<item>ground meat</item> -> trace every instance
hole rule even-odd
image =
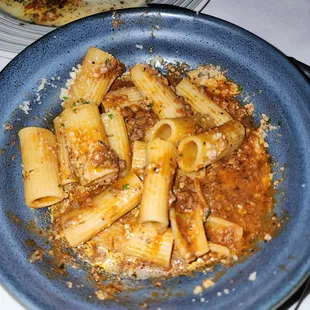
[[[213,94],[208,94],[213,101],[229,113],[233,118],[233,119],[241,121],[245,118],[249,116],[246,108],[245,108],[238,103],[237,99],[233,98],[225,98],[212,95]]]
[[[107,167],[105,168],[113,167],[117,167],[118,165],[118,157],[116,153],[109,147],[103,143],[100,148],[98,148],[96,152],[90,153],[88,154],[90,155],[89,160],[90,164],[96,167]]]
[[[131,106],[122,108],[122,114],[127,127],[128,134],[130,142],[136,141],[137,140],[141,141],[145,140],[145,136],[148,129],[154,126],[158,120],[158,118],[154,112],[150,109],[147,110],[139,106]]]
[[[176,178],[174,186],[173,191],[176,197],[176,199],[175,208],[177,212],[183,212],[190,211],[196,208],[199,200],[195,189],[194,183],[192,178],[182,175],[180,175],[176,177]]]

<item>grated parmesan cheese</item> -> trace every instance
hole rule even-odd
[[[266,241],[270,241],[272,238],[270,234],[266,234],[264,237],[265,242]]]
[[[37,90],[37,92],[39,92],[44,89],[46,82],[47,84],[47,79],[46,78],[42,78],[41,80],[41,84],[39,86]]]
[[[143,49],[143,45],[137,44],[135,45],[137,49],[141,49],[142,50]]]
[[[251,281],[255,281],[257,276],[257,272],[252,272],[254,273],[251,273],[248,279]]]
[[[30,105],[30,101],[24,101],[23,104],[19,105],[19,107],[23,112],[24,110],[24,113],[28,115],[30,110],[31,110]]]
[[[197,295],[198,294],[200,294],[203,290],[204,289],[200,286],[195,286],[193,293]]]
[[[68,288],[72,288],[73,285],[72,282],[68,281],[67,283],[66,281],[66,284]]]
[[[214,286],[215,284],[215,282],[209,279],[205,279],[204,281],[203,279],[202,285],[204,289],[206,289]]]
[[[151,59],[150,63],[152,67],[159,67],[163,64],[164,60],[161,56],[157,55],[156,55]]]
[[[74,85],[75,81],[75,80],[77,77],[77,76],[81,70],[82,67],[81,64],[78,64],[77,67],[72,67],[72,71],[69,74],[70,78],[66,81],[66,88],[61,88],[61,91],[59,97],[62,100],[64,100],[64,97],[68,97],[69,96],[69,92],[70,88]]]

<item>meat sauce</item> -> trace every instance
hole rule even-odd
[[[175,207],[176,211],[184,212],[195,209],[202,198],[198,196],[201,192],[206,203],[203,213],[207,219],[208,214],[230,221],[243,227],[243,238],[237,242],[233,230],[229,227],[218,232],[207,230],[207,239],[211,242],[228,247],[234,254],[230,257],[225,257],[211,251],[190,263],[181,258],[174,246],[171,262],[171,267],[167,270],[140,259],[123,254],[117,250],[130,235],[138,224],[139,208],[134,209],[91,240],[74,249],[76,255],[107,274],[143,278],[163,276],[173,276],[182,275],[211,266],[219,262],[230,266],[241,258],[252,252],[258,242],[264,240],[265,235],[274,235],[278,220],[273,214],[274,194],[272,183],[271,164],[271,159],[264,146],[264,142],[258,130],[254,128],[249,120],[250,116],[246,108],[240,105],[237,100],[235,94],[229,95],[229,85],[222,85],[218,92],[207,94],[236,119],[242,121],[246,129],[246,137],[240,148],[231,155],[205,168],[204,176],[196,180],[177,171],[168,204]],[[85,188],[75,184],[68,184],[66,190],[69,194],[67,199],[52,208],[52,216],[59,246],[63,248],[69,248],[61,230],[61,216],[73,209],[81,206],[87,200],[104,190],[104,186],[96,186]],[[137,140],[144,141],[146,131],[158,121],[158,117],[145,103],[140,106],[128,106],[121,109],[127,128],[130,144]],[[115,89],[120,86],[132,84],[128,82],[118,82],[111,88]],[[159,249],[153,248],[154,253]],[[202,128],[196,130],[201,133]],[[197,181],[199,185],[199,191],[197,187]]]

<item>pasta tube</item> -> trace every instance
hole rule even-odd
[[[88,240],[97,234],[102,230],[110,226],[118,219],[138,205],[141,199],[143,185],[139,178],[132,172],[129,172],[124,178],[120,179],[109,188],[93,198],[91,206],[87,205],[81,208],[76,209],[63,216],[62,223],[64,234],[69,244],[74,247]]]
[[[214,102],[206,95],[200,92],[200,88],[191,83],[189,78],[184,78],[176,87],[176,93],[180,96],[184,97],[186,101],[190,104],[194,112],[208,115],[211,119],[218,126],[223,124],[233,119],[225,110],[220,107]]]
[[[169,142],[160,139],[156,139],[148,143],[147,154],[147,163],[144,187],[140,208],[140,213],[139,217],[140,223],[157,223],[163,227],[167,227],[169,222],[168,217],[168,208],[169,192],[171,188],[173,177],[176,167],[176,148]]]
[[[209,247],[204,228],[202,218],[202,211],[199,207],[196,209],[185,212],[181,211],[178,212],[173,208],[170,209],[170,217],[172,230],[174,237],[176,246],[181,256],[188,262],[195,260],[196,258],[205,254],[209,251]]]
[[[131,160],[130,147],[128,137],[127,130],[122,114],[118,110],[112,109],[107,113],[101,114],[101,118],[111,147],[116,153],[118,155],[119,159],[125,161],[126,165],[126,169],[121,173],[126,175],[126,171],[130,171]]]
[[[59,166],[60,170],[61,184],[64,185],[75,182],[78,182],[78,180],[74,174],[73,168],[72,168],[69,157],[69,153],[66,145],[65,138],[63,131],[63,126],[65,125],[60,122],[60,117],[56,117],[53,122],[55,130],[58,149]]]
[[[196,171],[218,160],[227,156],[240,147],[245,135],[245,130],[242,124],[237,121],[230,121],[230,122],[208,131],[208,132],[184,138],[179,145],[178,150],[178,163],[180,168],[185,171],[188,172]]]
[[[147,149],[147,143],[142,141],[134,141],[133,146],[132,166],[132,170],[136,173],[141,177],[144,175],[144,170],[146,165]]]
[[[206,221],[205,226],[208,236],[213,240],[219,241],[218,240],[219,236],[224,233],[229,233],[230,236],[234,242],[240,242],[243,236],[243,227],[239,225],[221,218],[213,216],[209,216]]]
[[[70,159],[76,175],[79,179],[81,185],[85,186],[97,183],[108,183],[114,180],[118,175],[119,168],[118,163],[118,159],[115,153],[109,148],[109,144],[100,116],[99,110],[97,106],[92,104],[85,104],[72,108],[68,108],[61,113],[60,117],[61,121],[64,125],[64,130],[67,146],[69,151]]]
[[[112,107],[112,109],[116,107],[123,107],[133,105],[138,105],[142,103],[140,102],[143,102],[145,98],[139,90],[135,87],[122,87],[124,88],[120,88],[113,91],[109,91],[105,96],[102,102],[105,111],[108,112]]]
[[[70,107],[74,105],[78,105],[84,102],[87,102],[99,105],[115,79],[123,73],[125,68],[118,60],[108,53],[94,47],[90,47],[82,63],[82,67],[73,85],[69,90],[69,99],[63,104],[64,108]]]
[[[205,178],[206,174],[206,169],[203,168],[197,171],[190,172],[186,172],[181,169],[178,169],[177,172],[179,175],[183,175],[189,177],[193,179],[201,179]]]
[[[230,249],[224,246],[217,244],[209,242],[209,247],[211,252],[215,252],[220,255],[223,256],[229,257],[231,256],[231,252]]]
[[[28,127],[20,130],[18,134],[20,140],[23,169],[24,189],[26,204],[32,208],[38,208],[50,206],[63,200],[65,196],[61,183],[59,172],[59,166],[57,154],[57,148],[56,139],[53,133],[46,129],[35,127]]]
[[[150,225],[143,225],[143,224],[136,227],[130,237],[121,251],[126,253],[156,264],[161,266],[167,269],[169,267],[173,246],[173,234],[169,228],[164,234],[158,234],[156,229]]]
[[[136,87],[140,90],[142,94],[152,102],[152,107],[153,111],[157,114],[160,119],[182,117],[186,116],[185,109],[181,101],[169,86],[167,81],[158,71],[147,65],[143,64],[138,64],[130,69],[131,78]]]
[[[167,119],[161,120],[155,124],[155,126],[150,129],[147,135],[147,140],[151,141],[157,138],[164,140],[176,145],[186,136],[191,135],[195,133],[196,127],[195,122],[193,118],[184,117],[184,118]]]

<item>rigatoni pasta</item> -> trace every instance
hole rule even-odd
[[[233,119],[225,110],[220,107],[214,102],[205,94],[200,91],[199,87],[191,83],[190,78],[184,78],[176,87],[176,93],[180,96],[185,98],[186,102],[190,104],[194,112],[204,114],[208,116],[214,121],[217,126],[221,125]]]
[[[23,168],[24,190],[26,204],[32,208],[40,208],[52,205],[63,200],[65,196],[61,183],[59,172],[59,164],[57,154],[57,147],[55,135],[50,131],[46,129],[37,127],[26,127],[28,128],[21,129],[18,134],[19,135]]]
[[[139,141],[134,141],[133,144],[132,166],[132,170],[140,176],[143,177],[144,173],[144,170],[146,166],[147,150],[147,142]]]
[[[201,179],[205,178],[206,174],[206,169],[203,168],[197,171],[189,172],[187,172],[183,171],[182,169],[178,169],[177,173],[179,174],[177,175],[183,175],[191,178],[192,179]]]
[[[108,112],[111,108],[122,107],[141,104],[145,99],[145,98],[139,90],[135,87],[124,87],[111,91],[109,91],[105,96],[102,102],[103,107],[106,112]]]
[[[120,160],[124,161],[126,166],[121,173],[123,175],[127,173],[125,172],[130,170],[131,162],[131,153],[126,126],[121,112],[114,109],[110,109],[108,113],[101,114],[101,118],[105,129],[106,134],[108,138],[110,146],[116,153]]]
[[[153,111],[157,114],[160,119],[181,117],[186,116],[185,108],[181,101],[169,86],[167,80],[157,71],[148,65],[138,64],[130,69],[130,75],[132,80],[135,85],[141,92],[144,96],[150,100]]]
[[[232,255],[230,250],[229,248],[222,245],[209,242],[209,247],[210,251],[215,252],[220,255],[222,256],[229,257]]]
[[[66,144],[65,137],[63,130],[64,128],[64,124],[60,122],[60,118],[59,116],[55,118],[53,122],[55,130],[56,137],[58,149],[58,153],[60,172],[61,184],[64,185],[71,183],[78,182],[78,180],[74,173],[74,171],[70,162],[68,149]]]
[[[227,234],[230,236],[229,241],[230,245],[232,245],[236,246],[240,241],[241,243],[243,236],[243,227],[237,224],[219,217],[213,216],[209,216],[205,224],[205,228],[210,238],[216,242],[221,241],[218,237],[224,234],[227,235]]]
[[[199,206],[195,210],[191,210],[184,212],[180,210],[177,211],[173,208],[170,209],[170,217],[172,230],[174,237],[176,245],[180,254],[185,260],[189,262],[194,260],[199,257],[205,254],[209,251],[209,247],[204,228],[203,224],[202,215],[202,210]]]
[[[230,121],[230,122],[210,130],[208,132],[184,138],[180,143],[178,149],[178,163],[181,169],[187,172],[196,171],[230,154],[235,150],[239,148],[245,136],[245,130],[242,124],[237,121]]]
[[[62,225],[65,236],[70,245],[74,247],[96,235],[102,230],[110,226],[118,219],[138,205],[140,201],[143,188],[143,185],[139,178],[132,172],[131,172],[121,179],[120,179],[109,188],[104,191],[100,194],[93,198],[90,205],[86,205],[78,209],[71,211],[62,218]]]
[[[98,105],[101,103],[103,98],[116,78],[124,72],[124,65],[122,64],[110,54],[94,47],[90,47],[83,61],[81,70],[80,70],[74,83],[69,90],[69,97],[62,106],[65,108],[78,105],[86,102]]]
[[[84,104],[79,106],[65,109],[60,116],[60,120],[64,125],[64,132],[67,146],[69,151],[71,163],[74,169],[75,174],[79,179],[80,183],[84,186],[96,183],[110,183],[118,177],[119,168],[118,159],[114,151],[110,149],[109,144],[101,119],[97,105],[89,104]]]
[[[169,194],[172,184],[172,182],[176,167],[176,148],[169,142],[160,139],[156,139],[148,143],[147,154],[147,159],[146,174],[144,183],[144,187],[140,209],[139,219],[141,223],[156,223],[163,227],[167,227],[169,223],[168,216],[168,210]],[[156,204],[154,205],[155,200]]]
[[[170,260],[172,252],[174,237],[170,229],[160,235],[155,228],[150,225],[140,225],[135,227],[132,232],[132,236],[125,244],[120,251],[124,252],[131,255],[136,256],[148,262],[154,263],[167,269],[170,265]]]
[[[194,134],[196,130],[196,124],[193,118],[187,117],[182,118],[168,119],[161,120],[155,124],[155,126],[151,128],[147,134],[147,140],[151,141],[157,138],[164,140],[176,145],[186,136]]]

